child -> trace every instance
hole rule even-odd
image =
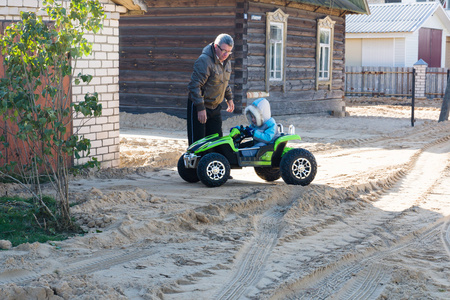
[[[253,137],[253,145],[250,147],[260,147],[268,144],[274,141],[279,135],[277,125],[275,121],[271,116],[270,104],[268,100],[264,98],[258,98],[249,106],[245,109],[245,113],[248,120],[250,124],[247,130],[248,135]],[[242,152],[243,156],[254,156],[257,151],[255,150],[245,150]]]

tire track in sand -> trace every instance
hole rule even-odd
[[[372,264],[357,275],[355,281],[356,281],[342,296],[340,295],[333,296],[332,299],[346,299],[350,300],[355,299],[369,299],[375,295],[380,295],[383,289],[382,284],[388,280],[390,276],[388,275],[390,270],[387,266]]]
[[[89,258],[69,264],[67,266],[60,268],[55,268],[38,273],[33,273],[25,271],[6,272],[0,275],[0,285],[11,283],[22,283],[31,281],[48,274],[56,273],[64,275],[74,275],[94,273],[94,272],[108,269],[114,266],[155,254],[157,250],[149,249],[144,250],[142,249],[138,249],[133,251],[122,251],[118,255],[116,250],[106,254],[100,253],[101,257],[97,258]],[[19,273],[20,275],[14,277],[14,273]]]
[[[444,226],[444,229],[442,233],[442,239],[445,246],[446,251],[449,256],[450,256],[450,219],[449,222],[448,220]]]
[[[237,269],[233,274],[231,280],[224,285],[214,299],[241,299],[247,288],[258,282],[262,274],[262,271],[267,260],[271,252],[277,241],[281,227],[281,221],[284,214],[279,211],[275,212],[270,212],[263,216],[259,223],[259,228],[258,233],[248,246],[244,254],[236,262]]]
[[[368,256],[355,255],[351,253],[343,257],[335,263],[318,268],[308,275],[293,282],[279,286],[272,295],[272,299],[285,298],[287,291],[294,291],[290,299],[324,299],[336,295],[337,299],[374,299],[378,297],[382,290],[379,285],[390,278],[389,269],[383,267],[383,260],[399,254],[400,250],[412,252],[420,258],[420,253],[413,252],[418,249],[422,249],[424,244],[432,244],[444,240],[443,247],[449,253],[450,237],[450,224],[443,225],[442,218],[439,224],[433,225],[425,223],[421,228],[425,229],[432,227],[424,233],[419,229],[413,234],[406,236],[398,236],[396,242],[388,246],[387,250],[378,251],[374,248],[366,250],[376,252]],[[372,233],[376,233],[377,228],[382,229],[384,224],[394,222],[409,222],[400,220],[411,208],[425,201],[430,201],[426,198],[440,182],[440,177],[447,167],[450,148],[449,137],[444,137],[424,146],[404,167],[403,174],[396,184],[381,194],[377,201],[373,202],[372,212],[365,211],[366,214],[372,216],[367,221],[364,228],[372,227]],[[443,159],[435,161],[434,165],[427,164],[431,155],[436,155],[440,153]],[[351,227],[357,223],[353,223],[355,216],[344,219],[344,223]],[[323,229],[322,234],[330,236],[329,229]],[[396,198],[408,200],[400,203],[394,199]],[[355,219],[360,220],[361,216]],[[308,238],[304,238],[306,243]],[[418,182],[422,183],[417,186]]]
[[[398,255],[413,255],[404,253],[411,249],[422,249],[428,245],[436,244],[442,231],[443,226],[441,220],[431,228],[422,233],[418,232],[410,235],[406,240],[384,251],[379,255],[374,255],[372,260],[370,256],[367,260],[363,260],[359,266],[363,268],[358,274],[352,274],[353,277],[340,289],[338,293],[329,298],[334,299],[344,299],[348,300],[359,299],[378,299],[384,289],[385,284],[391,278],[392,267],[382,262],[385,260],[398,260]]]
[[[392,258],[408,249],[423,247],[423,244],[429,244],[435,242],[441,233],[442,221],[429,228],[421,233],[419,232],[413,233],[403,240],[389,248],[369,254],[365,258],[364,255],[350,256],[345,258],[341,261],[317,271],[289,287],[289,289],[298,291],[287,297],[283,296],[283,299],[344,299],[348,300],[353,299],[378,299],[383,289],[382,283],[386,282],[390,277],[391,267],[383,263],[384,260]],[[273,299],[279,299],[276,295]]]

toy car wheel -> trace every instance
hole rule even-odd
[[[254,167],[255,173],[262,179],[266,181],[274,181],[280,178],[281,176],[280,171],[281,170],[277,168],[263,167]]]
[[[307,150],[303,149],[292,149],[285,154],[282,158],[280,164],[280,172],[283,179],[287,184],[300,185],[304,186],[308,185],[312,182],[315,177],[317,170],[317,164],[315,158],[312,153]]]
[[[230,165],[226,157],[221,154],[217,153],[209,153],[200,159],[197,169],[197,175],[200,180],[204,184],[209,187],[215,187],[223,185],[228,179],[230,174]]]
[[[184,161],[183,156],[185,155],[182,155],[178,161],[177,167],[178,171],[179,174],[182,179],[190,183],[194,183],[199,181],[199,179],[197,175],[197,170],[193,168],[186,168],[184,164]]]

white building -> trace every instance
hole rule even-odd
[[[423,59],[430,67],[450,67],[450,61],[450,39],[450,19],[440,2],[423,2],[403,1],[408,3],[369,4],[370,15],[346,15],[346,51],[345,56],[346,66],[371,66],[394,67],[412,67],[419,59]]]

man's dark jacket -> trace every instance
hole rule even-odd
[[[233,99],[231,88],[229,86],[229,82],[231,74],[231,63],[229,60],[229,56],[222,64],[217,57],[214,50],[214,43],[211,43],[204,48],[201,54],[194,64],[194,68],[188,88],[189,90],[189,98],[197,108],[197,112],[206,109],[204,108],[214,109],[222,102],[224,98],[228,101]]]

